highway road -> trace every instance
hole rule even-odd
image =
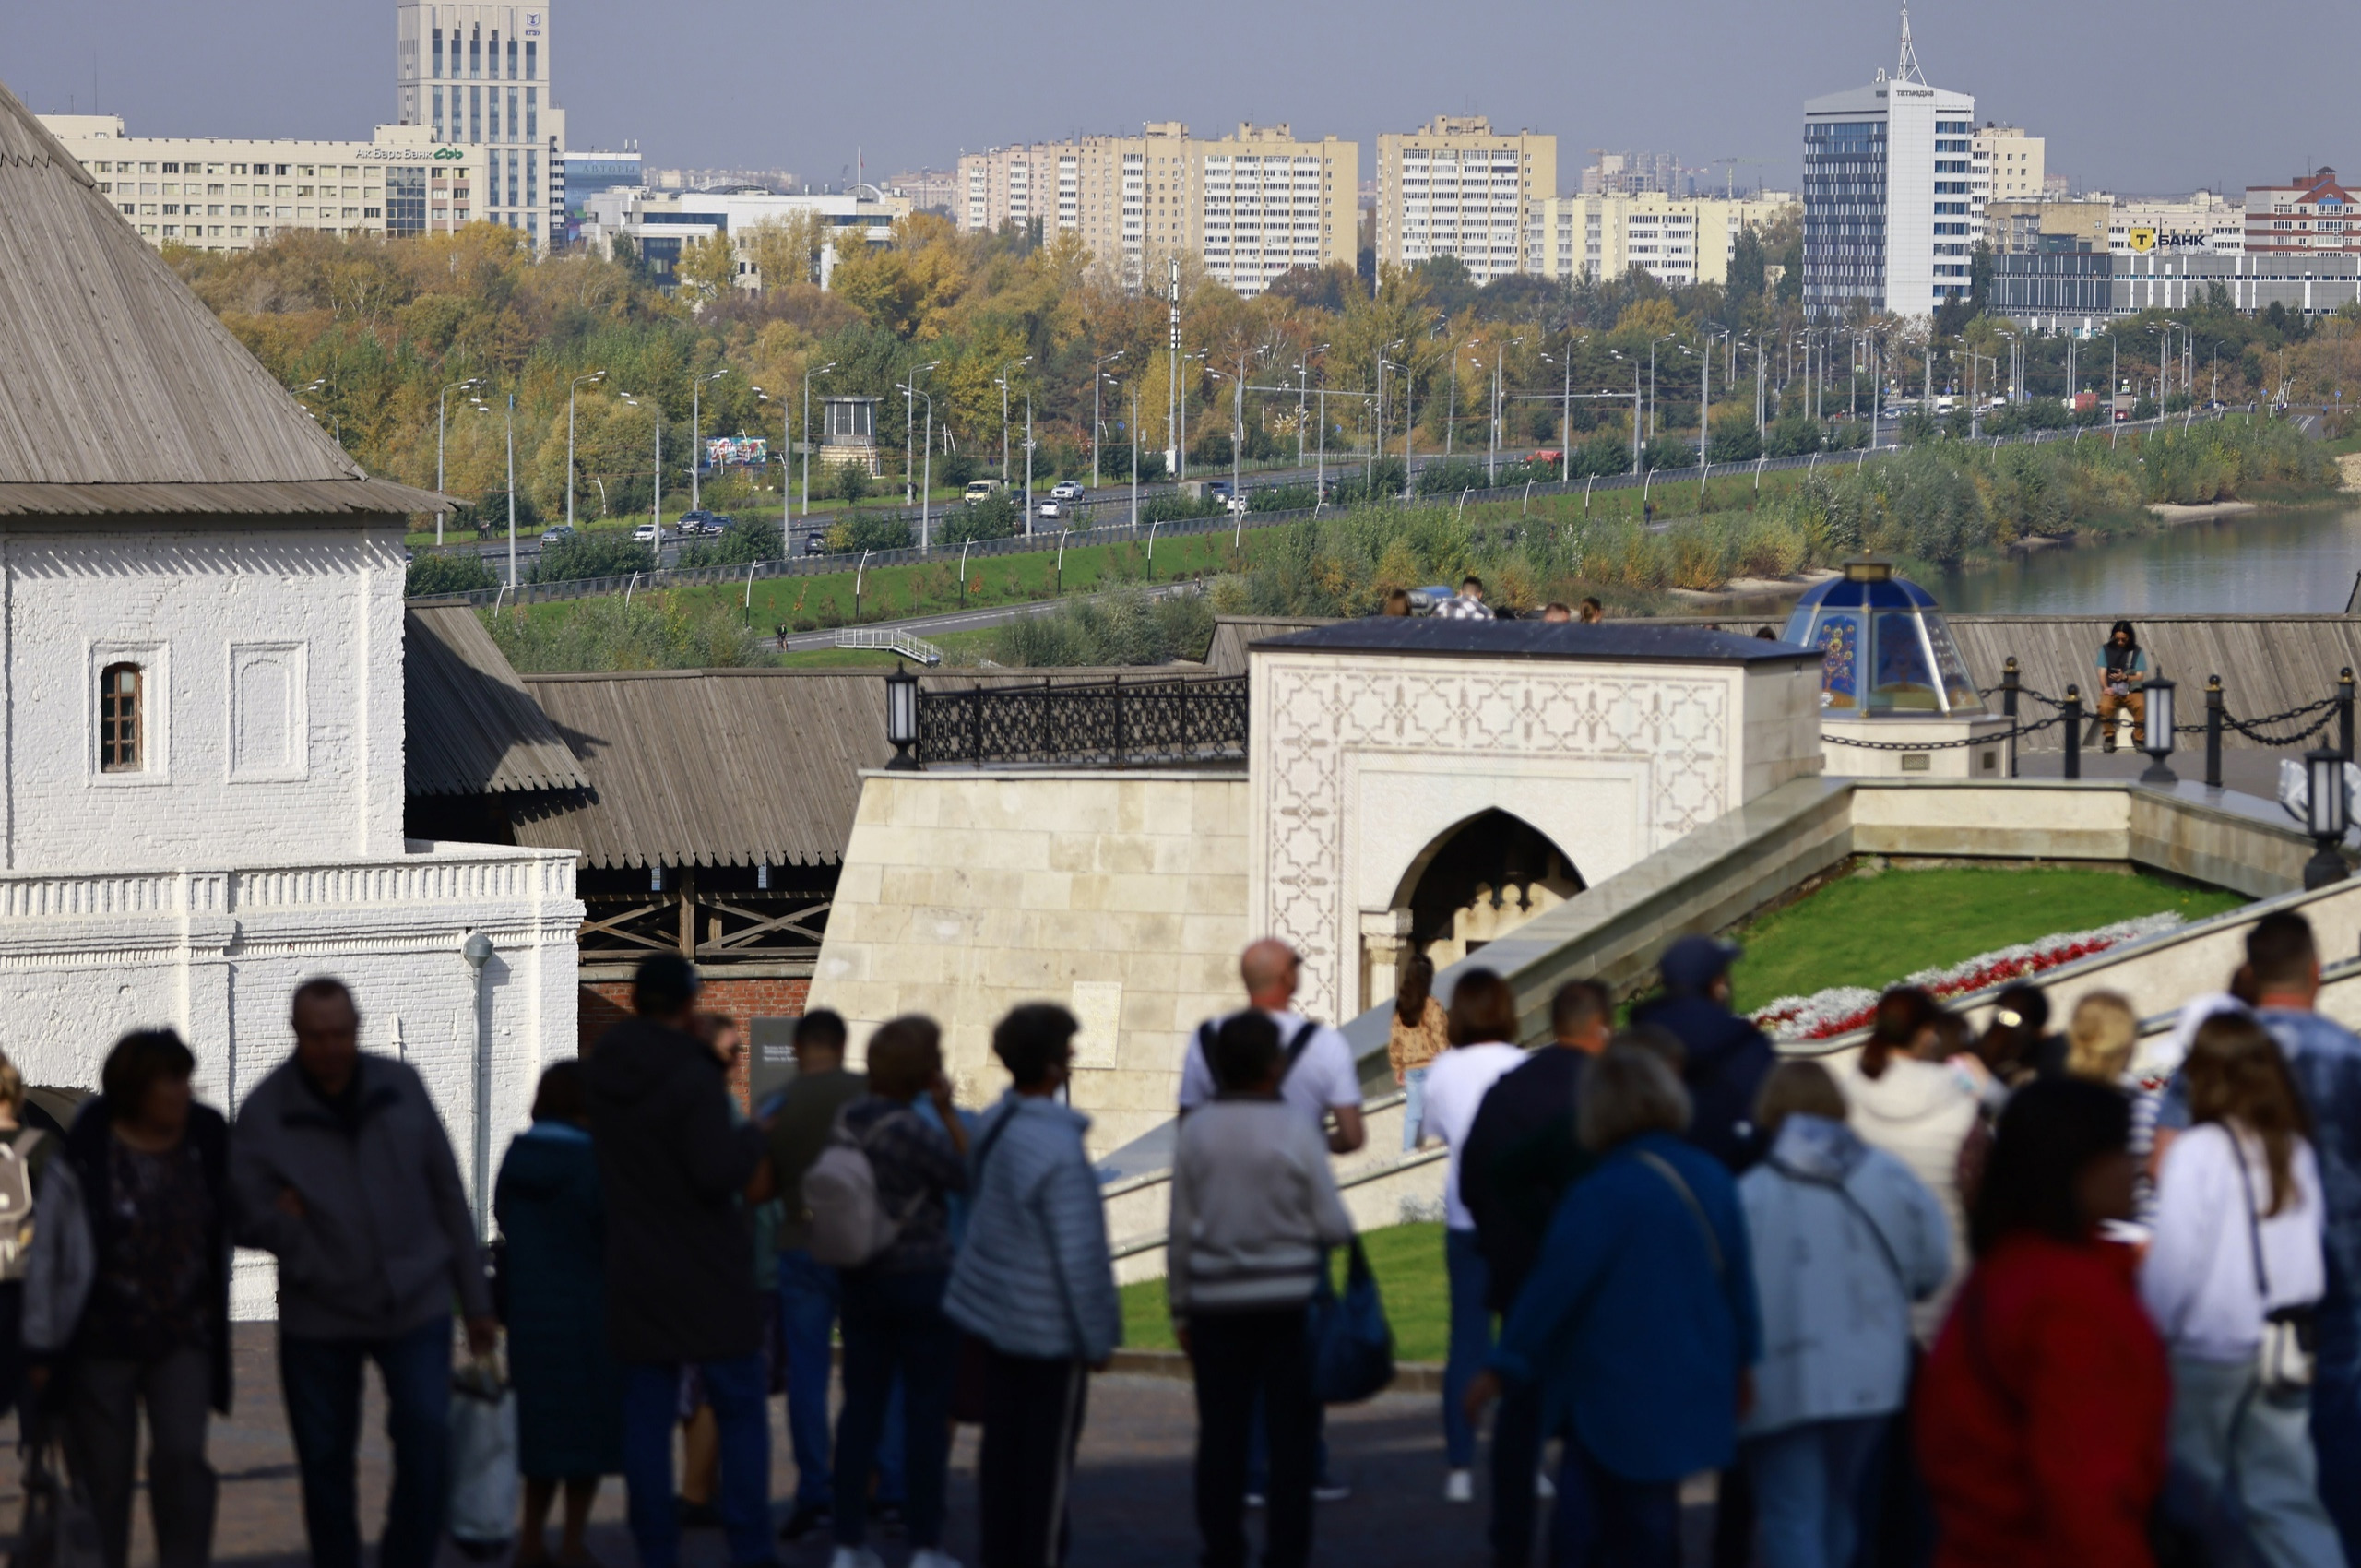
[[[947,634],[987,629],[1033,615],[1054,611],[1068,600],[1054,599],[1047,600],[863,624],[863,631],[900,631],[922,639],[931,639]],[[782,652],[806,651],[835,647],[833,629],[813,633],[796,634],[771,642]],[[1152,598],[1187,590],[1192,585],[1162,585],[1147,589]]]

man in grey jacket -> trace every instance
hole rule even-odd
[[[1121,1319],[1107,1241],[1102,1199],[1082,1141],[1089,1120],[1055,1098],[1069,1075],[1076,1019],[1060,1005],[1038,1004],[1017,1007],[994,1028],[993,1046],[1014,1085],[980,1123],[969,1168],[972,1206],[965,1245],[956,1258],[943,1301],[944,1313],[988,1346],[983,1438],[979,1468],[981,1568],[1036,1568],[1066,1561],[1068,1483],[1082,1423],[1088,1372],[1104,1367],[1121,1337]]]
[[[323,976],[300,986],[292,1001],[293,1055],[256,1085],[237,1113],[230,1167],[240,1241],[279,1258],[279,1372],[299,1464],[311,1561],[326,1568],[360,1568],[361,1547],[355,1479],[363,1360],[376,1362],[385,1385],[396,1470],[380,1557],[383,1568],[428,1568],[438,1550],[446,1497],[453,1298],[462,1305],[470,1349],[488,1354],[498,1333],[468,1200],[445,1133],[417,1074],[398,1060],[359,1052],[357,1007],[343,983]]]

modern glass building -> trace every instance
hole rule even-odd
[[[1981,216],[1973,189],[1975,98],[1927,86],[1917,65],[1904,14],[1900,70],[1890,78],[1882,70],[1869,86],[1807,101],[1803,156],[1803,301],[1809,313],[1838,315],[1858,303],[1904,315],[1928,314],[1950,299],[1966,297]]]

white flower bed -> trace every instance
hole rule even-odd
[[[1998,949],[1943,968],[1918,971],[1892,983],[1922,987],[1941,1001],[2035,976],[2130,943],[2174,930],[2184,922],[2179,912],[2166,911],[2081,932],[2054,934],[2033,943]],[[1859,987],[1833,987],[1809,995],[1782,997],[1754,1014],[1754,1022],[1777,1040],[1826,1039],[1870,1024],[1881,991]]]

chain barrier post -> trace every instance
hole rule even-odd
[[[2070,780],[2081,778],[2082,707],[2079,687],[2069,683],[2060,707],[2064,736],[2064,778]]]
[[[2004,660],[2001,683],[2003,712],[2009,723],[2009,761],[2007,777],[2013,779],[2018,777],[2018,729],[2021,671],[2018,660],[2011,655]]]
[[[2224,716],[2224,691],[2218,674],[2211,674],[2205,689],[2205,786],[2211,790],[2223,789],[2222,756],[2222,737]]]
[[[2352,761],[2355,755],[2355,675],[2351,667],[2344,667],[2339,672],[2336,703],[2339,730],[2339,748],[2345,760]]]

